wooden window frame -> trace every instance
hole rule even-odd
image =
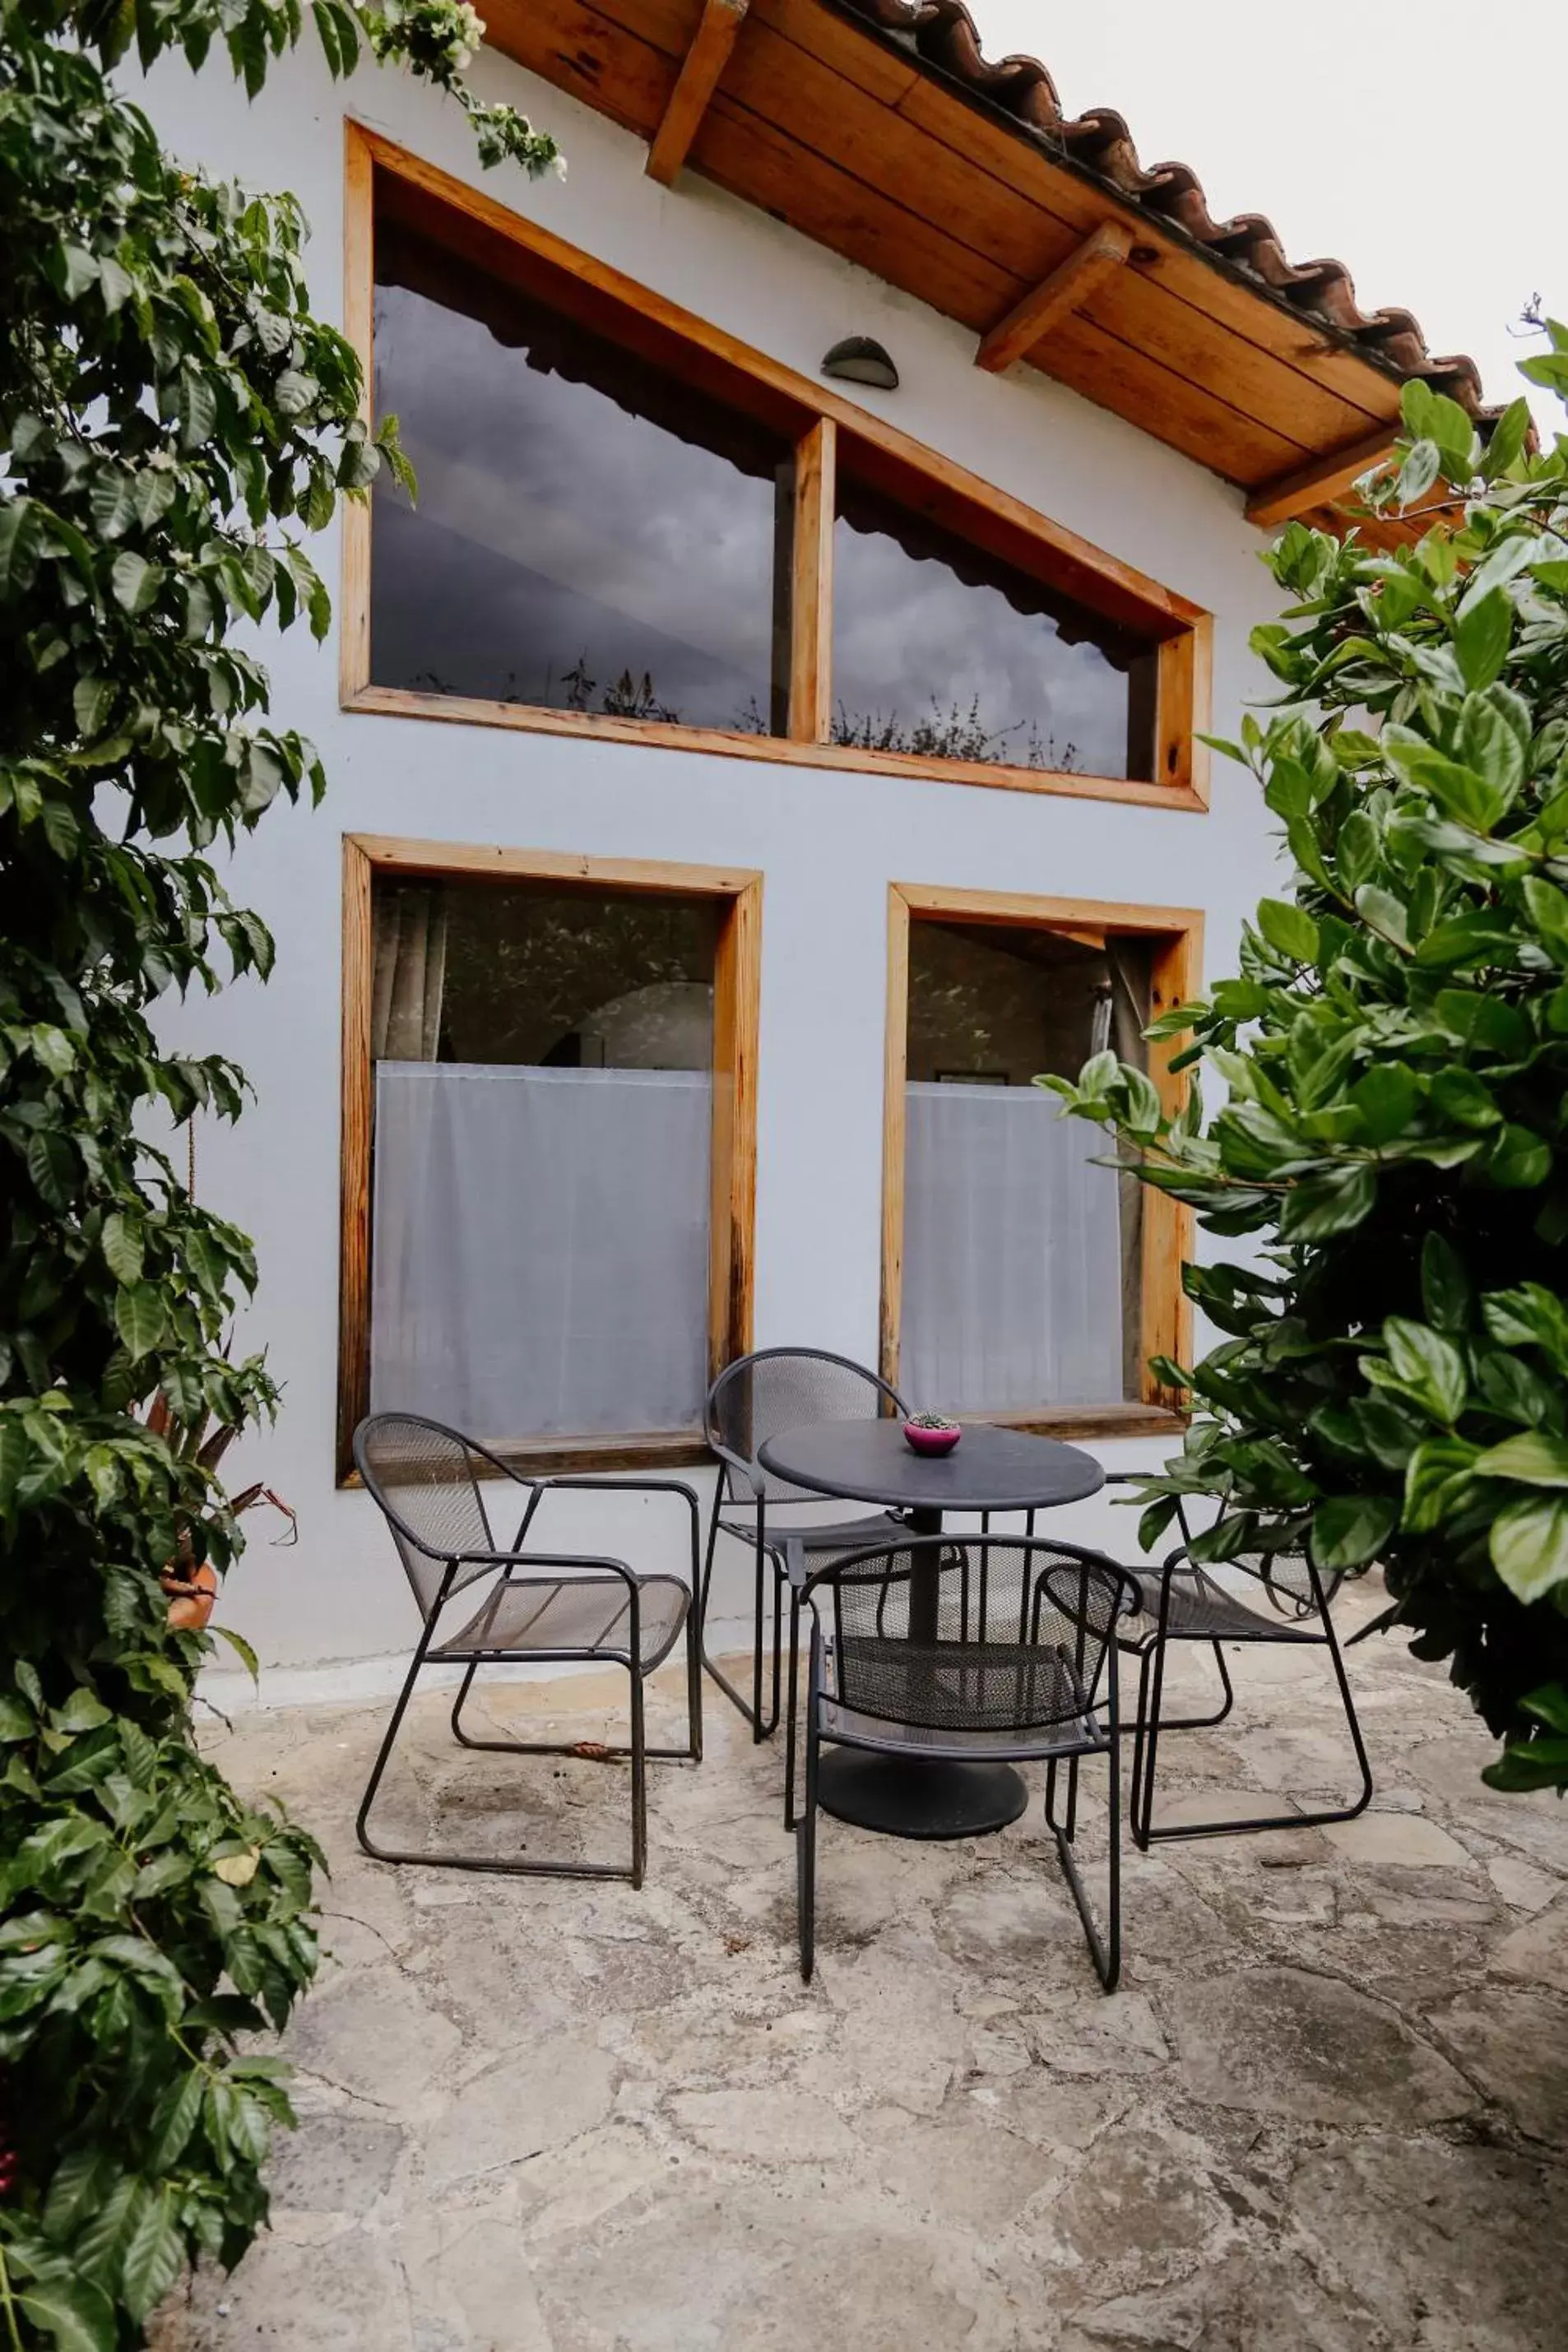
[[[440,213],[443,231],[462,249],[480,250],[583,320],[763,421],[795,446],[797,465],[792,583],[789,733],[773,737],[377,686],[371,678],[371,508],[367,499],[344,507],[339,697],[346,711],[621,741],[773,762],[1203,812],[1209,806],[1209,754],[1199,735],[1209,727],[1213,617],[1201,607],[816,382],[776,362],[351,119],[346,124],[344,330],[363,362],[365,418],[373,414],[374,221],[378,184],[415,217]],[[837,746],[830,739],[834,488],[840,446],[859,477],[987,551],[1045,580],[1113,623],[1146,633],[1158,652],[1153,780],[1105,777]]]
[[[343,837],[340,1317],[337,1468],[339,1485],[354,1485],[352,1434],[368,1409],[370,1354],[371,1160],[373,1108],[372,1007],[374,982],[373,888],[377,877],[536,881],[562,887],[708,899],[721,910],[714,976],[713,1085],[708,1336],[709,1378],[752,1346],[758,1038],[763,876],[747,869],[599,857],[515,848],[352,835]],[[496,1447],[502,1457],[531,1472],[689,1465],[710,1458],[700,1432],[517,1440]]]
[[[883,1377],[897,1384],[900,1349],[904,1230],[910,922],[921,919],[1078,934],[1130,936],[1151,943],[1151,1017],[1194,999],[1202,985],[1205,918],[1201,910],[990,892],[895,882],[889,886],[884,1106],[880,1334],[879,1359]],[[1108,1438],[1177,1433],[1187,1424],[1176,1393],[1153,1381],[1146,1360],[1154,1354],[1189,1360],[1193,1312],[1181,1281],[1182,1265],[1193,1253],[1194,1211],[1154,1187],[1145,1193],[1142,1289],[1142,1400],[971,1416],[1058,1437]],[[1186,1097],[1187,1079],[1169,1066],[1178,1046],[1168,1042],[1150,1045],[1150,1073],[1168,1110],[1173,1113]]]

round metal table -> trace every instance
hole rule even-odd
[[[913,1535],[940,1535],[945,1512],[1022,1512],[1062,1505],[1090,1496],[1103,1486],[1105,1473],[1093,1456],[1060,1442],[984,1424],[967,1425],[958,1447],[941,1458],[919,1455],[908,1445],[899,1421],[868,1419],[811,1424],[783,1433],[763,1443],[757,1458],[768,1472],[810,1492],[906,1510]],[[1028,1800],[1022,1776],[1010,1764],[892,1756],[840,1747],[824,1753],[819,1768],[818,1801],[834,1816],[885,1833],[921,1839],[948,1839],[998,1831],[1021,1815]],[[934,1570],[910,1580],[910,1639],[934,1639],[938,1582]]]

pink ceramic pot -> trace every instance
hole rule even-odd
[[[906,1421],[903,1425],[903,1433],[906,1442],[916,1454],[925,1456],[939,1457],[948,1454],[958,1445],[962,1433],[962,1428],[955,1423],[941,1428],[923,1427],[912,1421]]]

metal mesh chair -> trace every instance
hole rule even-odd
[[[710,1389],[705,1413],[706,1439],[719,1464],[702,1586],[702,1617],[705,1623],[720,1532],[749,1545],[754,1551],[754,1623],[751,1700],[730,1682],[704,1649],[704,1664],[717,1684],[751,1726],[757,1743],[776,1730],[781,1709],[782,1594],[790,1586],[789,1690],[786,1780],[786,1827],[792,1824],[800,1586],[809,1563],[898,1535],[903,1523],[889,1513],[870,1513],[828,1523],[804,1517],[805,1506],[821,1511],[824,1499],[764,1470],[756,1456],[768,1438],[809,1423],[879,1417],[889,1410],[905,1418],[909,1408],[890,1384],[852,1360],[826,1351],[780,1348],[752,1353],[727,1366]],[[770,1568],[773,1604],[771,1694],[764,1710],[764,1619]]]
[[[701,1666],[697,1599],[700,1512],[692,1489],[672,1480],[522,1475],[474,1439],[422,1417],[387,1412],[363,1421],[354,1433],[353,1454],[360,1477],[384,1514],[421,1613],[421,1634],[362,1800],[355,1828],[363,1851],[381,1861],[540,1875],[643,1878],[647,1846],[646,1763],[648,1757],[701,1760]],[[448,1851],[393,1851],[374,1844],[368,1830],[371,1811],[419,1673],[428,1664],[466,1666],[451,1711],[452,1736],[466,1748],[510,1754],[554,1755],[573,1752],[570,1744],[472,1738],[462,1728],[462,1710],[479,1669],[487,1664],[545,1660],[608,1662],[626,1668],[630,1691],[630,1744],[605,1753],[630,1757],[632,1840],[630,1866],[495,1857]],[[683,1500],[689,1520],[690,1580],[638,1574],[609,1557],[525,1549],[538,1510],[556,1491],[595,1489],[668,1494]],[[647,1748],[644,1723],[644,1684],[674,1647],[684,1627],[687,1649],[689,1743],[685,1748]],[[508,1544],[498,1543],[480,1481],[498,1497],[523,1498],[517,1529]],[[454,1631],[438,1640],[438,1622],[458,1592],[490,1579],[480,1605]]]
[[[1250,1580],[1247,1595],[1232,1591],[1189,1555],[1194,1531],[1180,1500],[1176,1514],[1184,1541],[1159,1565],[1126,1570],[1139,1593],[1139,1612],[1118,1631],[1119,1646],[1140,1660],[1140,1675],[1129,1811],[1131,1834],[1142,1851],[1156,1841],[1316,1826],[1353,1818],[1369,1804],[1374,1786],[1331,1614],[1331,1604],[1344,1579],[1341,1573],[1322,1574],[1302,1549],[1235,1554],[1224,1563]],[[1360,1796],[1344,1807],[1158,1826],[1152,1821],[1159,1739],[1168,1732],[1213,1727],[1227,1718],[1236,1697],[1223,1647],[1227,1643],[1319,1646],[1328,1649],[1361,1780]],[[1224,1694],[1217,1713],[1170,1717],[1163,1712],[1166,1652],[1173,1642],[1210,1645]],[[1111,1473],[1107,1484],[1138,1484],[1137,1473]],[[1226,1515],[1222,1502],[1215,1525]]]
[[[812,1622],[805,1737],[805,1799],[796,1828],[800,1966],[809,1982],[815,1959],[816,1856],[821,1745],[825,1741],[923,1761],[1046,1762],[1046,1818],[1102,1986],[1114,1990],[1121,1966],[1119,1714],[1115,1628],[1138,1600],[1132,1581],[1110,1560],[1066,1543],[993,1537],[926,1537],[837,1560],[811,1573],[806,1585]],[[1073,1856],[1080,1760],[1103,1755],[1108,1766],[1108,1890],[1104,1931],[1098,1927]],[[1058,1818],[1058,1769],[1066,1765],[1066,1808]]]

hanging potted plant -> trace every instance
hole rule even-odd
[[[161,1583],[168,1599],[167,1622],[172,1630],[200,1633],[209,1624],[218,1589],[217,1574],[210,1561],[195,1559],[192,1529],[188,1525],[179,1528],[176,1550],[163,1570]],[[224,1423],[210,1431],[211,1414],[205,1407],[194,1420],[178,1415],[161,1391],[153,1397],[144,1414],[144,1425],[174,1453],[195,1461],[208,1475],[214,1475],[238,1431],[235,1424]],[[287,1546],[298,1541],[298,1523],[296,1511],[269,1486],[258,1481],[230,1498],[226,1508],[236,1517],[265,1504],[279,1513],[288,1524],[274,1542]]]

